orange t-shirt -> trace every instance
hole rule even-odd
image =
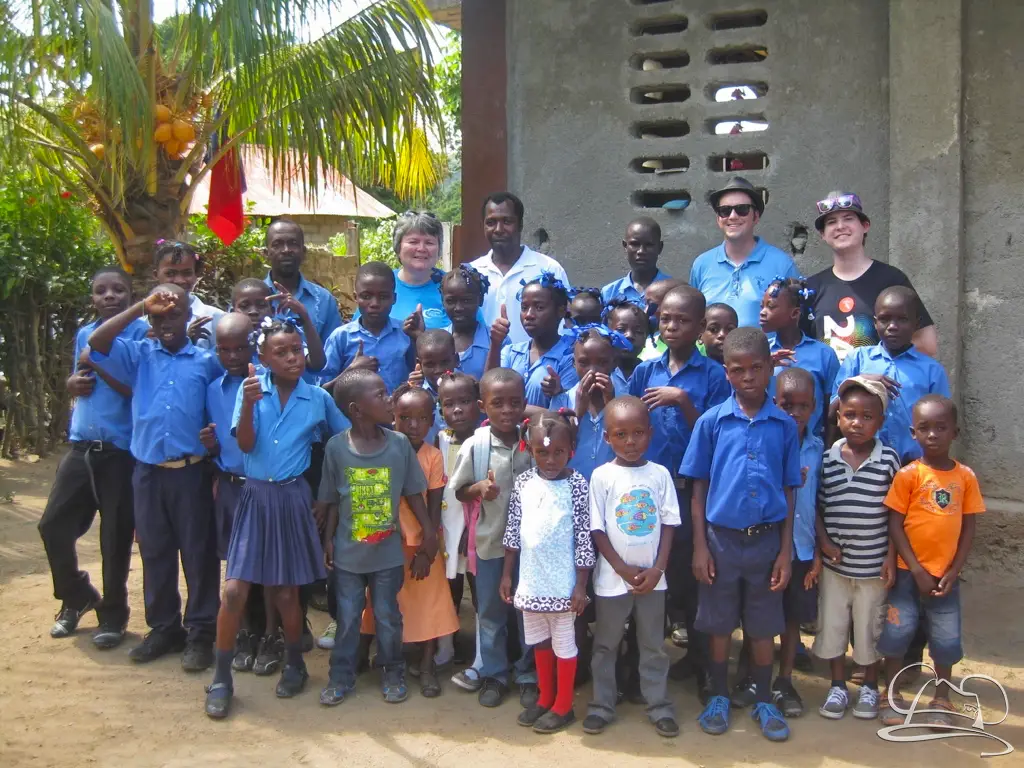
[[[417,458],[427,481],[427,490],[434,490],[443,489],[447,483],[444,471],[443,457],[439,449],[424,442],[417,452]],[[422,527],[404,497],[400,500],[399,517],[403,541],[406,546],[417,547],[422,543]],[[426,502],[427,493],[423,493],[423,497]]]
[[[976,476],[970,468],[958,462],[948,471],[937,470],[917,460],[902,468],[895,476],[884,503],[892,510],[905,516],[904,529],[912,549],[924,569],[939,579],[946,573],[956,553],[964,515],[985,512],[985,507]],[[899,568],[910,570],[903,559],[898,557],[897,564]]]

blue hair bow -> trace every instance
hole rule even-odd
[[[490,285],[489,278],[479,271],[470,265],[465,263],[461,263],[458,268],[459,272],[466,281],[467,285],[471,285],[471,283],[474,278],[478,280],[480,286],[481,294],[484,295],[488,292]]]
[[[586,338],[590,333],[595,333],[608,340],[613,348],[631,352],[633,348],[628,338],[620,332],[609,329],[607,326],[596,323],[592,323],[581,326],[574,326],[567,330],[567,334],[572,336],[574,345],[582,339]]]
[[[542,271],[539,277],[532,279],[528,281],[524,279],[520,280],[520,285],[524,287],[534,284],[538,284],[560,295],[567,302],[569,298],[569,290],[561,280],[555,277],[554,273],[549,271]],[[517,295],[517,300],[521,300],[522,294],[522,288]]]
[[[634,306],[641,310],[646,315],[646,309],[643,303],[637,300],[624,298],[615,298],[605,305],[602,311],[602,322],[606,325],[611,312],[623,306]]]
[[[568,295],[571,300],[581,295],[590,295],[596,297],[600,302],[601,298],[601,292],[599,288],[591,287],[584,287],[574,286],[569,289]]]

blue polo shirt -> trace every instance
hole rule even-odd
[[[232,429],[233,416],[238,393],[245,378],[241,376],[233,376],[226,372],[208,385],[206,395],[206,409],[208,421],[215,425],[215,431],[220,447],[220,454],[213,459],[215,463],[221,470],[237,475],[244,475],[243,453],[239,448]]]
[[[253,406],[253,421],[256,438],[252,451],[243,455],[244,474],[247,478],[280,482],[299,476],[309,467],[311,446],[324,433],[333,435],[351,426],[327,392],[300,379],[282,411],[277,387],[272,381],[272,375],[268,372],[258,376],[264,397]],[[239,388],[231,421],[231,433],[236,436],[244,395]]]
[[[458,353],[459,361],[458,370],[468,374],[479,381],[485,372],[486,360],[490,345],[490,330],[483,321],[478,319],[473,339],[469,347],[462,352]],[[443,329],[453,334],[453,327],[450,323]]]
[[[213,354],[188,342],[176,352],[171,352],[155,339],[130,340],[120,336],[115,341],[108,356],[92,349],[91,356],[101,365],[112,360],[114,375],[123,372],[133,391],[132,406],[132,435],[130,450],[137,460],[149,464],[156,464],[189,456],[204,456],[206,452],[199,439],[199,431],[206,426],[205,415],[206,392],[210,382],[222,375],[223,370]]]
[[[612,372],[610,378],[617,396],[623,395],[629,393],[629,388],[628,379],[620,368],[615,368]]]
[[[646,295],[636,288],[631,272],[629,272],[623,277],[607,284],[600,290],[603,303],[607,304],[616,299],[624,299],[644,305]],[[659,269],[651,284],[662,280],[671,279],[670,275]]]
[[[341,317],[337,301],[331,292],[325,288],[304,278],[300,273],[298,287],[293,295],[301,302],[306,309],[322,341],[326,340],[341,324]],[[276,291],[271,275],[269,271],[264,281],[276,294]],[[281,315],[290,319],[297,325],[301,324],[292,312],[286,312]]]
[[[817,495],[824,450],[823,441],[808,430],[799,448],[799,460],[802,474],[806,468],[806,479],[796,493],[793,532],[794,558],[805,562],[813,559],[816,545],[816,532],[815,525],[817,513]]]
[[[882,342],[873,346],[855,348],[848,353],[837,373],[832,390],[832,399],[838,398],[838,386],[847,379],[863,373],[882,374],[901,384],[898,398],[890,398],[885,421],[877,436],[884,444],[894,449],[900,457],[901,463],[905,464],[922,456],[922,451],[910,433],[913,406],[924,395],[932,393],[950,397],[950,389],[947,375],[941,364],[933,358],[911,347],[894,358]]]
[[[802,483],[798,429],[794,420],[767,399],[753,419],[748,418],[734,396],[705,412],[698,420],[679,471],[685,477],[710,481],[705,516],[709,523],[731,529],[743,529],[755,525],[780,522],[787,518],[788,508],[784,488],[799,488]]]
[[[604,409],[595,416],[588,410],[579,420],[577,434],[577,444],[573,455],[568,464],[570,468],[576,470],[589,482],[594,471],[597,467],[614,460],[615,454],[611,447],[604,439]],[[552,398],[550,408],[554,410],[565,408],[575,411],[579,387],[578,383],[570,389]],[[616,393],[625,391],[616,385]]]
[[[411,343],[409,337],[403,332],[399,323],[390,318],[378,335],[374,335],[363,326],[359,320],[353,320],[337,328],[324,343],[326,361],[324,369],[320,373],[320,380],[326,382],[336,377],[349,366],[357,354],[360,341],[363,341],[363,355],[377,357],[379,365],[379,373],[384,380],[389,393],[408,379],[411,368],[409,359]]]
[[[129,450],[132,432],[131,400],[114,391],[99,375],[94,375],[95,385],[90,396],[75,399],[70,421],[68,437],[70,442],[87,441],[100,441],[112,443],[123,450]],[[96,320],[81,327],[76,336],[72,369],[77,368],[79,358],[91,334],[101,323]],[[144,339],[150,328],[147,322],[141,318],[133,321],[119,336],[131,340]],[[122,376],[114,376],[114,367],[103,367],[107,374],[120,380]]]
[[[640,363],[629,380],[628,394],[641,398],[648,388],[671,386],[684,389],[695,408],[702,413],[727,399],[731,391],[723,366],[694,350],[690,357],[680,370],[673,375],[669,369],[669,353],[665,352],[661,357]],[[691,438],[692,429],[679,408],[671,406],[652,409],[650,415],[653,432],[645,458],[663,466],[675,477]]]
[[[699,255],[692,265],[689,283],[703,293],[708,304],[719,302],[728,304],[738,313],[738,327],[758,327],[760,310],[764,292],[769,284],[778,277],[799,277],[799,271],[789,255],[759,238],[755,238],[756,242],[754,249],[743,263],[736,267],[726,256],[724,243]]]
[[[573,350],[574,340],[569,336],[563,334],[555,345],[537,361],[531,364],[530,359],[532,340],[513,344],[507,344],[501,349],[500,366],[515,370],[522,375],[526,383],[526,404],[548,408],[551,400],[541,391],[541,384],[548,375],[547,367],[551,366],[559,375],[563,390],[567,390],[579,381],[574,367]]]
[[[808,432],[821,437],[824,430],[824,413],[827,408],[839,368],[839,361],[835,352],[827,345],[804,334],[793,351],[792,366],[807,370],[814,379],[816,405],[808,424]],[[774,398],[776,390],[776,378],[787,366],[776,366],[768,391],[770,397]],[[785,347],[777,340],[776,333],[768,334],[770,348],[773,353]]]

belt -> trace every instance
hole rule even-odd
[[[771,531],[783,524],[778,522],[774,522],[772,523],[766,523],[750,526],[744,529],[739,529],[739,532],[749,537],[759,535]]]
[[[245,476],[235,474],[224,470],[220,470],[219,477],[233,485],[240,486],[244,486],[247,479]]]
[[[122,451],[126,450],[121,448],[113,443],[99,440],[84,440],[82,441],[75,441],[71,443],[72,450],[83,452],[97,452]]]
[[[156,466],[172,469],[184,468],[205,461],[206,457],[190,455],[178,459],[174,459],[158,463]]]

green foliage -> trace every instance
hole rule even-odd
[[[189,217],[187,241],[196,247],[203,260],[203,271],[194,291],[205,303],[224,308],[230,304],[231,289],[242,277],[253,276],[263,277],[269,267],[265,254],[265,240],[266,228],[248,216],[244,221],[245,228],[240,236],[229,246],[225,246],[206,224],[206,214],[194,214]]]
[[[366,263],[372,261],[383,261],[395,270],[400,267],[393,245],[394,218],[379,219],[374,225],[373,220],[368,220],[360,226],[360,263]]]
[[[461,127],[462,105],[461,77],[462,65],[462,40],[460,32],[452,30],[447,35],[441,61],[437,64],[435,72],[437,93],[440,101],[440,107],[446,131],[446,144],[448,148],[450,159],[461,156]]]

